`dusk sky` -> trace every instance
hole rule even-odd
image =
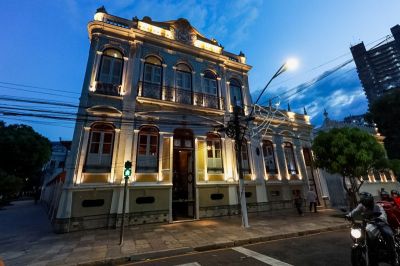
[[[354,63],[349,64],[311,86],[305,85],[352,58],[349,47],[362,41],[370,48],[391,33],[389,29],[400,22],[400,0],[375,1],[371,0],[336,0],[332,1],[310,0],[281,0],[185,1],[115,0],[111,1],[45,0],[1,0],[0,7],[2,16],[0,49],[2,53],[0,67],[0,119],[10,123],[22,123],[31,125],[36,131],[52,140],[56,140],[60,137],[65,140],[71,140],[74,126],[74,121],[60,121],[34,117],[19,117],[11,118],[1,113],[12,108],[26,107],[25,103],[12,101],[10,99],[28,100],[37,99],[51,102],[70,103],[77,105],[85,72],[89,47],[87,23],[92,20],[96,9],[103,5],[110,14],[126,18],[150,16],[155,21],[173,20],[184,17],[205,36],[216,39],[229,51],[237,54],[242,50],[247,58],[247,63],[253,67],[250,73],[250,88],[254,99],[270,78],[288,57],[297,57],[300,62],[298,70],[294,72],[286,72],[274,80],[266,92],[265,99],[281,95],[281,107],[286,108],[289,99],[293,111],[302,113],[305,106],[315,126],[320,125],[325,107],[331,119],[341,119],[350,114],[363,114],[367,109],[367,102],[356,72]],[[31,104],[32,109],[36,108],[69,112],[76,112],[74,108],[48,106],[46,107]],[[288,99],[289,92],[306,86],[306,89]]]

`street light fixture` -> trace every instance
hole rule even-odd
[[[295,59],[289,59],[282,65],[269,81],[261,92],[256,101],[253,105],[250,113],[245,120],[246,122],[246,126],[241,125],[241,116],[244,115],[243,109],[235,103],[234,112],[234,116],[232,120],[228,122],[228,126],[220,129],[219,131],[225,131],[228,137],[235,139],[235,146],[236,154],[239,176],[239,195],[241,207],[242,219],[242,227],[249,228],[248,220],[244,181],[242,161],[242,147],[245,134],[248,127],[249,122],[255,118],[252,116],[254,111],[254,107],[258,102],[262,95],[273,79],[277,77],[285,71],[295,69],[298,65],[298,61]]]
[[[299,64],[297,59],[295,58],[288,58],[285,63],[282,64],[282,65],[272,77],[265,86],[259,95],[255,103],[254,103],[250,113],[248,117],[250,118],[252,115],[254,111],[254,108],[255,106],[258,102],[269,85],[272,81],[274,79],[284,72],[288,70],[296,70]]]

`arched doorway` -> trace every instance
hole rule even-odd
[[[180,220],[195,219],[195,184],[194,161],[194,144],[192,131],[188,129],[176,129],[174,132],[174,140],[173,144],[174,148],[173,153],[173,178],[172,201],[172,213],[174,221]]]

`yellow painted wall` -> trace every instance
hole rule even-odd
[[[170,150],[171,139],[168,137],[166,138],[164,138],[163,144],[162,163],[162,181],[165,182],[169,182],[171,181],[170,174],[171,165]]]
[[[84,177],[82,183],[107,183],[108,181],[108,174],[88,174],[84,173]]]
[[[206,172],[205,165],[205,154],[206,144],[204,140],[198,140],[198,147],[196,151],[196,155],[197,161],[196,163],[197,167],[196,172],[197,170],[197,180],[200,181],[205,181],[205,170]]]

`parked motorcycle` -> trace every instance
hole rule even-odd
[[[390,245],[381,234],[379,228],[381,221],[377,219],[364,219],[360,222],[356,222],[353,218],[349,218],[351,222],[351,230],[350,232],[353,243],[351,253],[351,261],[353,266],[373,266],[377,265],[381,262],[383,262],[398,266],[397,259],[394,263],[391,254],[391,249]],[[394,237],[395,241],[396,256],[400,256],[400,237],[399,232],[396,232]]]

